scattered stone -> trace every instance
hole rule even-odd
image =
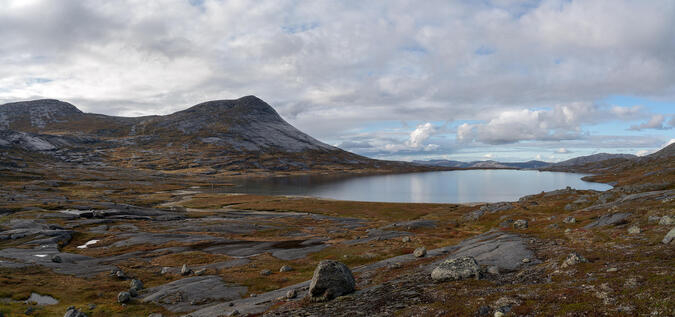
[[[143,289],[144,287],[143,282],[138,279],[132,279],[130,283],[130,288],[138,291]]]
[[[272,274],[272,271],[268,269],[264,269],[260,271],[260,275],[263,276],[268,276]]]
[[[239,311],[235,309],[235,310],[232,311],[227,314],[227,316],[237,316],[241,313]]]
[[[79,310],[72,306],[70,308],[69,306],[64,316],[65,317],[87,317],[87,315]]]
[[[426,248],[424,247],[419,247],[414,250],[413,255],[418,258],[420,258],[426,256],[427,252]]]
[[[94,304],[89,304],[88,307],[89,310],[94,310],[97,306]]]
[[[52,255],[51,261],[55,263],[62,263],[62,258],[58,255],[54,255],[53,257]]]
[[[312,279],[310,283],[309,292],[309,296],[315,301],[327,301],[339,296],[345,295],[353,292],[355,288],[355,281],[351,270],[344,264],[336,261],[324,260],[319,263],[316,268]]]
[[[482,305],[484,306],[480,306],[476,314],[479,316],[485,316],[489,315],[489,314],[491,310],[489,306],[488,306]]]
[[[639,226],[635,225],[632,226],[628,228],[628,233],[631,234],[637,234],[641,233],[641,230]]]
[[[411,240],[410,236],[405,236],[402,238],[402,242],[404,243],[408,243],[412,241]]]
[[[524,263],[529,263],[531,260],[528,258],[523,258],[522,261]]]
[[[608,269],[607,270],[606,272],[610,273],[613,272],[617,272],[618,270],[618,268],[614,267]]]
[[[282,272],[288,272],[293,271],[293,268],[291,266],[287,265],[283,265],[280,269],[279,271]]]
[[[183,264],[183,265],[180,272],[183,276],[189,275],[192,271],[186,264]]]
[[[504,228],[506,228],[511,227],[511,226],[514,222],[515,221],[511,219],[507,219],[503,221],[499,224],[499,227]]]
[[[445,260],[441,263],[432,271],[431,276],[433,280],[438,282],[459,280],[474,277],[479,280],[480,276],[480,267],[474,258],[467,256],[468,257],[463,257]]]
[[[551,223],[553,224],[549,224],[547,227],[547,228],[552,229],[558,229],[559,227],[559,225],[555,223]]]
[[[206,271],[206,269],[204,268],[200,269],[199,269],[195,271],[194,272],[195,275],[199,276],[203,275]]]
[[[565,268],[571,266],[581,263],[585,263],[589,261],[588,260],[582,256],[578,254],[573,252],[572,254],[571,252],[563,262],[561,266],[561,268]]]
[[[503,317],[504,315],[505,314],[500,311],[496,311],[493,316],[496,317]]]
[[[116,270],[114,274],[116,278],[123,280],[127,278],[126,274],[121,270]]]
[[[648,218],[648,222],[651,223],[658,223],[660,221],[661,217],[657,216],[649,216]]]
[[[523,219],[518,219],[520,220],[516,220],[513,224],[513,227],[516,229],[527,229],[528,227],[528,221]]]
[[[129,302],[130,298],[131,298],[131,294],[128,292],[120,292],[118,295],[117,299],[118,303],[125,303]]]
[[[573,224],[576,223],[576,218],[571,216],[566,217],[563,221],[563,223]]]
[[[164,317],[163,314],[159,313],[152,313],[147,316],[149,317]]]
[[[487,268],[487,272],[490,274],[494,275],[498,275],[500,272],[499,267],[497,266],[490,266]]]
[[[160,274],[164,275],[170,273],[171,269],[170,267],[162,267],[161,271],[160,269]]]
[[[675,227],[672,229],[667,233],[662,241],[662,243],[667,244],[671,243],[675,241]]]
[[[29,315],[31,314],[36,310],[32,307],[28,307],[25,311],[24,313],[25,315]]]
[[[675,217],[672,217],[668,215],[664,215],[666,216],[661,217],[659,221],[659,225],[671,225],[675,224]]]
[[[572,229],[568,228],[567,229],[566,228],[564,232],[567,233],[571,233],[572,231]]]
[[[137,297],[138,295],[138,293],[136,289],[130,288],[129,291],[128,291],[131,297]]]
[[[296,297],[297,297],[297,293],[296,289],[290,289],[292,290],[288,290],[286,294],[286,298],[288,299],[292,299]]]

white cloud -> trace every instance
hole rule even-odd
[[[572,152],[565,148],[559,148],[559,149],[554,152],[556,153],[563,154],[567,154]]]
[[[431,123],[429,122],[422,124],[418,125],[416,129],[410,133],[409,139],[406,143],[407,146],[414,148],[418,148],[423,145],[423,144],[435,131],[435,129]]]
[[[654,115],[646,122],[636,125],[631,126],[630,129],[631,130],[639,131],[645,129],[649,129],[664,130],[672,128],[670,127],[664,126],[665,119],[666,119],[664,115],[658,114],[659,115]]]

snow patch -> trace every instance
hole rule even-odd
[[[84,244],[76,247],[79,249],[84,249],[91,245],[95,244],[100,241],[98,240],[91,240],[89,241],[88,241]]]

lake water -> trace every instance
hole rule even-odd
[[[528,170],[463,170],[459,171],[449,171],[348,177],[328,176],[299,176],[236,180],[237,186],[226,189],[230,192],[272,195],[294,195],[357,201],[436,203],[456,203],[514,201],[523,196],[564,188],[568,186],[577,189],[589,189],[602,191],[613,188],[609,185],[584,181],[580,179],[586,174],[579,174],[555,172],[544,172]]]

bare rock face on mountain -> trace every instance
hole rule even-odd
[[[288,123],[269,105],[255,96],[247,96],[238,99],[209,101],[169,115],[127,118],[85,113],[68,103],[49,99],[12,103],[0,105],[0,146],[8,159],[0,157],[0,161],[11,160],[21,162],[23,158],[36,159],[35,152],[46,154],[43,158],[81,164],[107,165],[160,170],[200,169],[205,173],[216,173],[223,170],[257,169],[262,170],[302,170],[328,168],[380,168],[389,166],[399,168],[403,164],[369,159],[323,143],[300,131]]]

